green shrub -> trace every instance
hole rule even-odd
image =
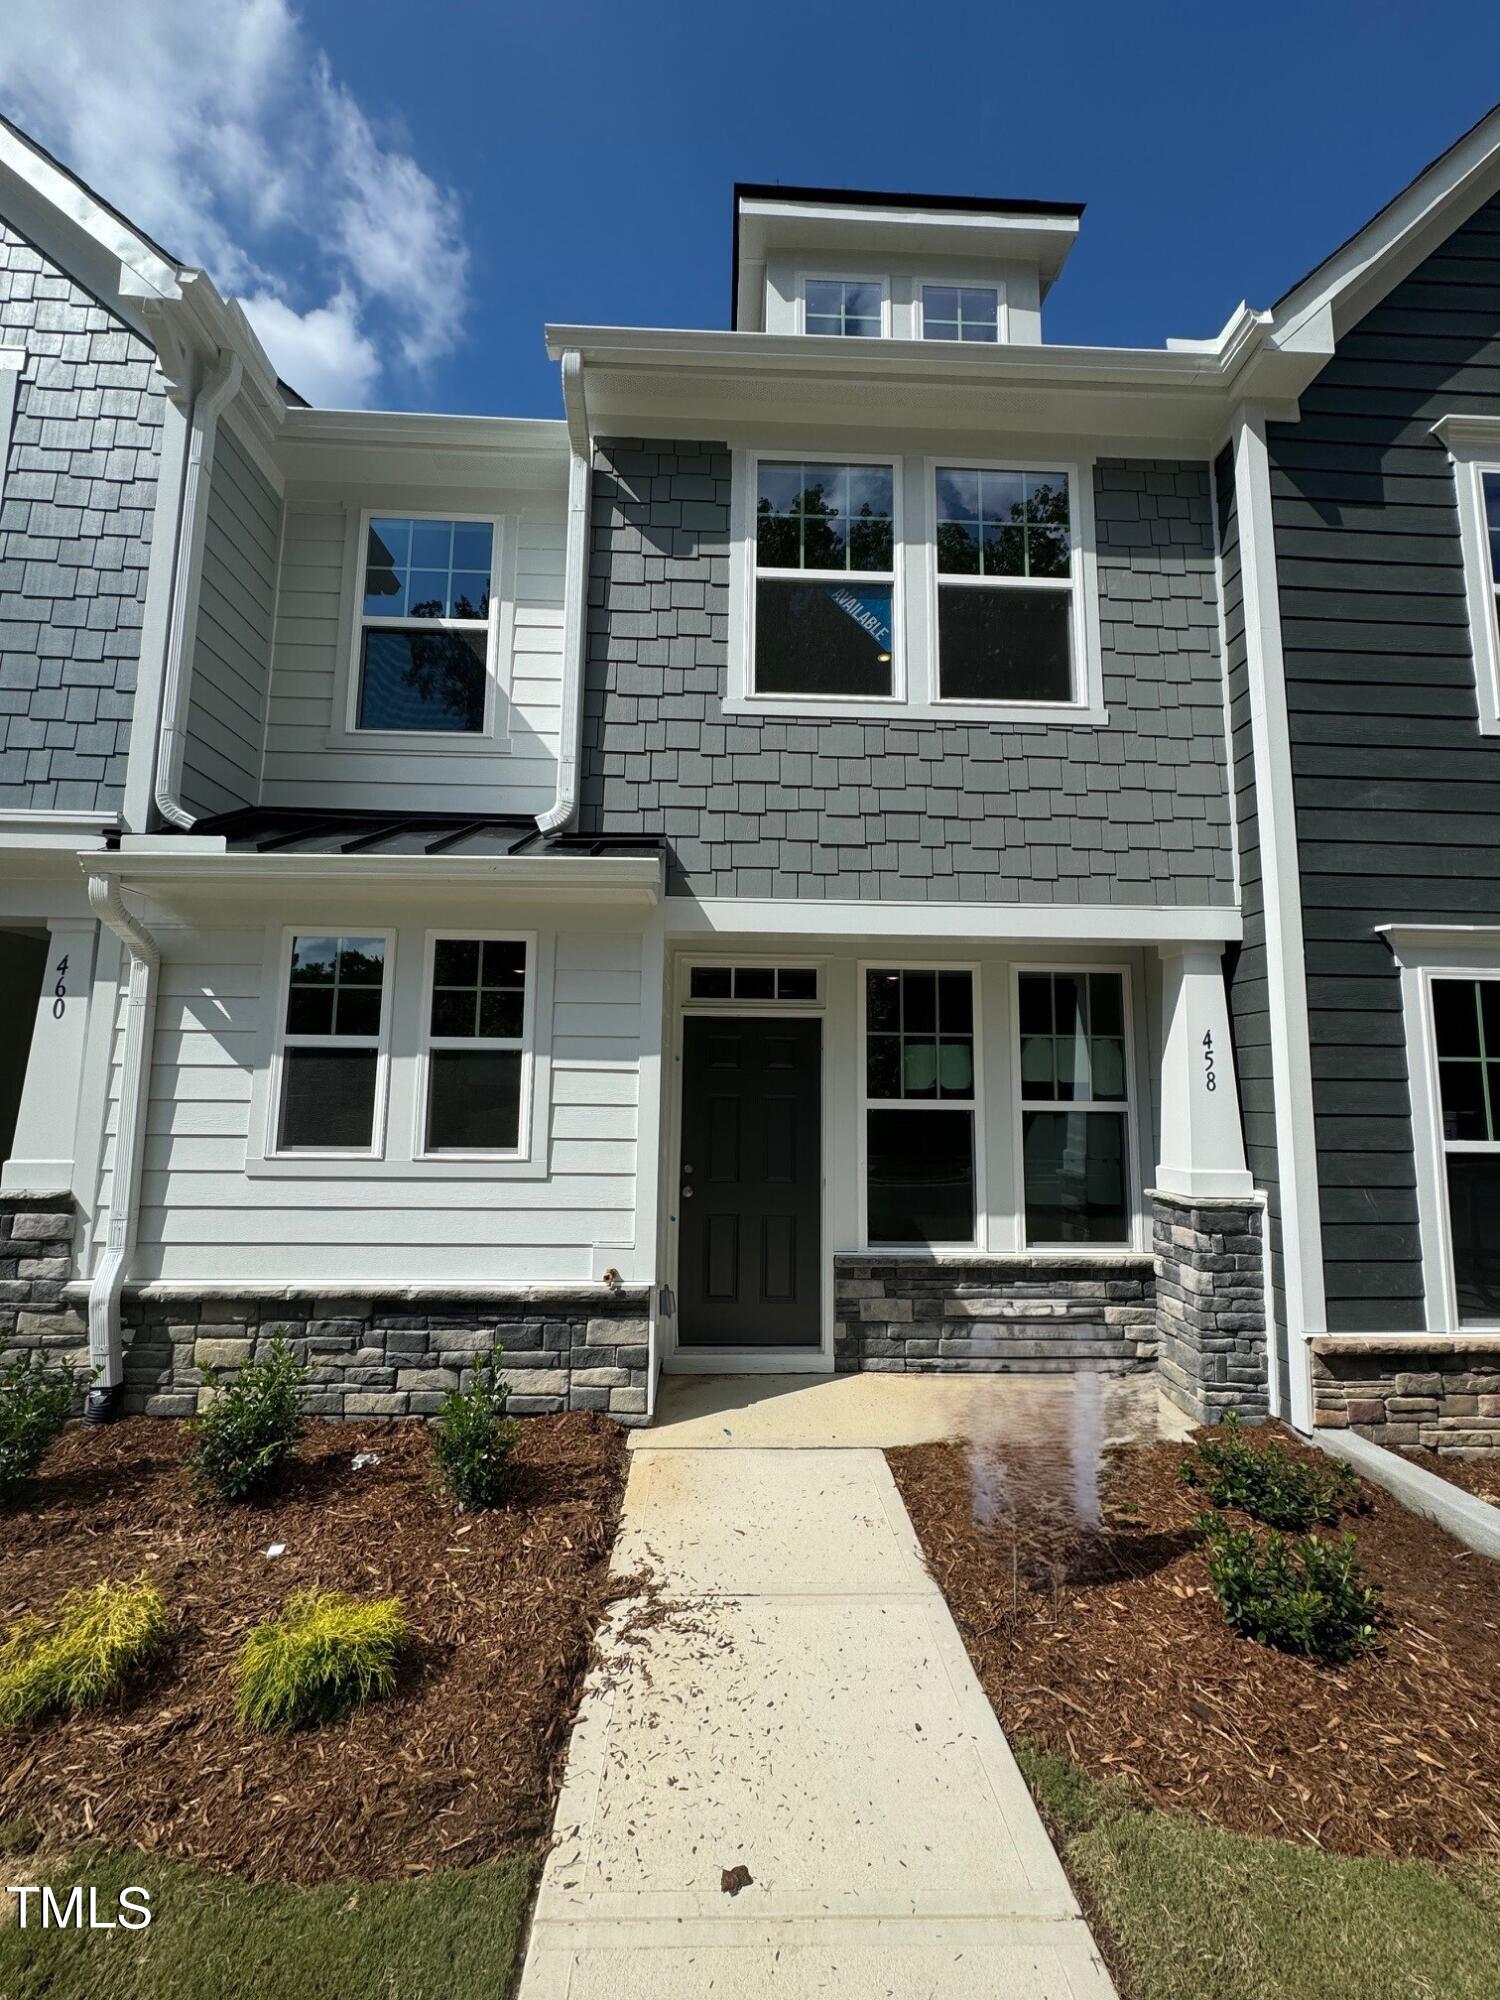
[[[32,1370],[24,1357],[0,1369],[0,1506],[13,1505],[22,1495],[46,1453],[64,1429],[84,1377],[82,1371],[67,1366],[55,1371]]]
[[[1230,1626],[1244,1636],[1278,1649],[1332,1662],[1344,1662],[1379,1646],[1375,1623],[1379,1610],[1379,1592],[1365,1581],[1358,1563],[1356,1537],[1347,1533],[1334,1543],[1308,1537],[1293,1542],[1273,1529],[1260,1538],[1253,1530],[1236,1530],[1216,1516],[1204,1516],[1197,1525],[1207,1541],[1210,1581]]]
[[[309,1372],[278,1333],[265,1353],[246,1364],[226,1387],[220,1388],[214,1370],[205,1370],[210,1385],[218,1391],[213,1401],[196,1422],[196,1445],[192,1473],[201,1496],[236,1501],[258,1497],[272,1484],[284,1462],[294,1451],[302,1430],[301,1397]]]
[[[1296,1532],[1305,1531],[1317,1523],[1332,1523],[1358,1496],[1358,1481],[1348,1466],[1340,1464],[1324,1467],[1296,1459],[1273,1441],[1258,1447],[1250,1446],[1238,1417],[1232,1412],[1225,1417],[1218,1436],[1206,1435],[1198,1440],[1193,1456],[1183,1462],[1180,1475],[1186,1485],[1203,1490],[1215,1508],[1235,1507],[1271,1528]]]
[[[510,1457],[520,1432],[520,1422],[505,1416],[508,1392],[498,1373],[497,1356],[492,1352],[485,1363],[476,1366],[470,1388],[450,1391],[443,1400],[435,1425],[434,1453],[439,1472],[455,1499],[467,1509],[495,1506],[503,1495]]]
[[[361,1602],[340,1592],[294,1593],[281,1616],[254,1627],[239,1656],[237,1713],[241,1722],[264,1731],[290,1729],[333,1719],[359,1704],[389,1695],[395,1687],[399,1657],[410,1636],[398,1598]]]
[[[130,1583],[101,1583],[89,1591],[72,1590],[52,1614],[24,1618],[12,1627],[0,1649],[0,1726],[13,1727],[34,1721],[53,1708],[71,1711],[96,1706],[119,1693],[131,1678],[163,1651],[171,1632],[163,1595],[142,1575]]]

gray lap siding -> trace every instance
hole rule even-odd
[[[24,348],[0,511],[0,808],[114,810],[121,806],[155,495],[163,398],[152,352],[142,339],[10,227],[0,222],[0,346]]]
[[[1451,461],[1430,426],[1446,412],[1500,415],[1500,198],[1478,212],[1340,342],[1337,353],[1301,401],[1301,421],[1268,427],[1303,910],[1328,1324],[1333,1331],[1414,1331],[1425,1323],[1405,1034],[1397,970],[1375,927],[1386,922],[1500,922],[1500,744],[1479,734]]]
[[[670,844],[672,892],[719,896],[1003,902],[1233,904],[1211,503],[1205,465],[1101,459],[1096,468],[1099,595],[1107,726],[997,725],[895,717],[884,721],[726,715],[730,454],[722,444],[603,439],[595,452],[581,818],[586,830],[663,832]]]

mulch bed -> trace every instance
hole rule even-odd
[[[1439,1859],[1500,1852],[1500,1737],[1493,1710],[1500,1679],[1500,1565],[1470,1551],[1378,1489],[1362,1487],[1362,1509],[1341,1523],[1358,1533],[1363,1568],[1384,1594],[1383,1652],[1342,1667],[1325,1666],[1241,1639],[1227,1628],[1190,1526],[1206,1503],[1179,1483],[1183,1444],[1126,1445],[1105,1461],[1103,1529],[1059,1528],[1056,1465],[1019,1451],[1002,1462],[1018,1506],[979,1526],[973,1515],[993,1504],[995,1481],[961,1443],[897,1449],[886,1454],[935,1578],[947,1598],[979,1676],[1006,1730],[1038,1741],[1098,1779],[1121,1778],[1156,1807],[1192,1811],[1229,1830],[1306,1841],[1340,1853]],[[1297,1455],[1328,1463],[1278,1426],[1264,1427]]]
[[[612,1589],[606,1572],[626,1470],[619,1426],[589,1413],[526,1420],[506,1506],[463,1516],[435,1489],[427,1426],[380,1422],[312,1424],[275,1502],[237,1507],[195,1505],[183,1463],[185,1440],[177,1426],[144,1417],[93,1430],[74,1424],[47,1458],[34,1501],[0,1526],[0,1624],[52,1605],[67,1588],[147,1573],[164,1593],[180,1629],[170,1658],[123,1708],[0,1734],[0,1820],[25,1813],[47,1834],[133,1844],[255,1879],[308,1882],[410,1875],[482,1863],[547,1837],[561,1762],[596,1623]],[[231,1664],[251,1625],[279,1611],[294,1588],[399,1596],[419,1642],[397,1695],[320,1729],[270,1737],[242,1729],[234,1720]],[[379,1464],[353,1470],[357,1452],[377,1452]]]
[[[1492,1504],[1500,1505],[1500,1453],[1492,1452],[1467,1457],[1421,1450],[1402,1453],[1415,1464],[1469,1493]]]

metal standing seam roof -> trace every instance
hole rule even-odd
[[[542,833],[531,816],[501,815],[249,808],[200,820],[191,829],[193,836],[224,837],[229,853],[307,855],[431,856],[445,858],[609,858],[664,855],[666,841],[657,834]]]

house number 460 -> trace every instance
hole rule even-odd
[[[1217,1089],[1214,1049],[1212,1031],[1205,1031],[1202,1041],[1204,1053],[1204,1073],[1205,1087],[1210,1093]]]
[[[56,1019],[62,1019],[65,1012],[67,992],[66,980],[69,967],[69,956],[65,954],[55,968],[57,978],[53,993],[52,1015]]]

